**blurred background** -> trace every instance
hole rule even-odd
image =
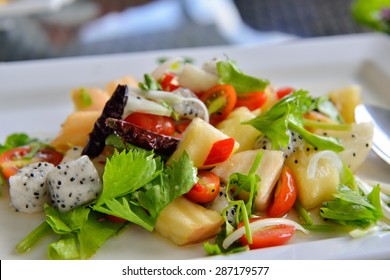
[[[373,28],[358,22],[356,17],[351,16],[353,0],[148,0],[0,0],[0,61],[14,61],[87,55],[91,55],[177,48],[247,44],[269,44],[302,38],[370,32]],[[373,3],[390,1],[364,0]]]

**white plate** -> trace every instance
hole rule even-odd
[[[195,63],[200,63],[215,56],[227,55],[237,61],[242,70],[252,75],[267,78],[276,85],[288,85],[309,90],[315,95],[322,95],[333,89],[356,83],[362,86],[365,102],[376,104],[390,104],[390,96],[388,92],[390,85],[390,38],[376,34],[365,34],[302,40],[281,45],[236,47],[221,47],[173,50],[150,52],[39,61],[6,63],[0,64],[0,141],[4,141],[5,136],[13,132],[44,133],[53,135],[59,131],[61,123],[72,110],[69,93],[74,88],[82,86],[103,86],[113,79],[130,74],[139,78],[156,66],[157,59],[162,57],[182,55],[195,59]],[[297,234],[289,245],[255,251],[218,258],[263,259],[357,259],[390,258],[390,233],[382,233],[364,238],[353,240],[347,237],[335,237],[314,235],[307,239]],[[134,225],[118,237],[110,239],[99,251],[93,259],[185,259],[206,257],[201,245],[181,248],[154,234],[150,234]],[[20,255],[14,252],[14,245],[42,221],[42,215],[32,216],[11,212],[8,207],[8,192],[3,187],[0,205],[0,222],[1,226],[0,259],[39,259],[46,258],[46,248],[47,240],[30,253],[25,255]],[[358,173],[363,177],[390,183],[390,168],[372,153]]]
[[[53,11],[57,10],[70,3],[76,0],[12,0],[5,4],[0,4],[0,18],[3,17],[14,16],[29,15],[44,12]]]

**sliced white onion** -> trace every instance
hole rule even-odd
[[[170,116],[172,112],[170,109],[157,103],[138,96],[131,94],[129,94],[128,100],[124,109],[124,112],[123,117],[125,117],[131,113],[134,112],[141,112],[148,113],[156,115],[165,116]]]
[[[151,76],[156,80],[159,80],[163,75],[173,64],[183,61],[183,58],[181,57],[176,57],[169,59],[164,62],[151,72]]]
[[[280,218],[269,218],[267,219],[263,219],[253,222],[249,224],[251,232],[255,232],[255,231],[265,227],[273,226],[278,225],[287,225],[294,226],[296,229],[301,231],[307,234],[309,233],[309,231],[305,229],[299,224],[291,220]],[[246,231],[244,226],[237,229],[224,239],[224,240],[222,244],[223,248],[226,249],[242,236],[244,235]]]
[[[341,173],[343,169],[343,164],[341,160],[338,155],[334,152],[329,150],[324,150],[326,151],[322,151],[318,152],[312,156],[308,165],[307,171],[307,175],[309,179],[314,179],[316,175],[317,168],[319,160],[323,158],[328,159],[332,162],[337,169],[338,169],[339,173]]]
[[[144,90],[140,88],[134,87],[129,87],[130,91],[135,93],[146,98],[148,98],[156,100],[162,100],[170,104],[175,103],[177,103],[181,101],[181,97],[177,95],[167,91],[153,90]]]

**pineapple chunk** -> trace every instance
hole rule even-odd
[[[91,110],[102,111],[105,105],[109,98],[108,94],[98,88],[79,88],[71,92],[71,97],[75,107],[76,111],[86,111]]]
[[[169,159],[167,163],[170,166],[173,160],[177,161],[185,150],[189,156],[190,160],[192,160],[195,167],[202,168],[207,168],[211,166],[204,166],[204,163],[208,156],[211,150],[214,143],[220,140],[226,139],[230,137],[228,136],[217,129],[203,120],[199,118],[195,118],[183,133],[182,138],[176,150]],[[240,147],[236,141],[234,147],[231,153],[232,154]]]
[[[298,190],[298,195],[297,197],[299,201],[305,209],[312,209],[321,206],[324,201],[333,200],[337,190],[340,180],[339,171],[329,159],[323,158],[319,160],[315,176],[313,179],[309,178],[307,172],[308,166],[311,158],[316,152],[314,148],[309,146],[302,149],[297,149],[295,153],[291,154],[286,161],[286,165],[293,171],[296,178]]]
[[[346,123],[354,123],[355,121],[354,114],[356,106],[362,102],[361,92],[361,88],[355,85],[351,85],[351,86],[330,92],[329,95],[330,99],[334,104],[337,109],[340,113]]]
[[[178,78],[179,85],[189,89],[196,93],[201,93],[218,84],[219,76],[213,74],[191,64],[185,64],[182,72]]]
[[[367,157],[370,150],[372,146],[372,141],[374,130],[373,123],[361,123],[357,124],[352,124],[351,130],[345,131],[326,131],[329,136],[337,137],[345,149],[338,154],[342,160],[352,171],[356,171],[360,167]]]
[[[102,112],[96,111],[76,111],[68,116],[63,124],[60,132],[57,136],[51,143],[52,146],[58,150],[63,152],[67,151],[70,147],[77,146],[85,146],[89,138],[90,133],[93,129],[94,124],[99,117]]]
[[[224,221],[221,215],[214,210],[210,210],[202,206],[192,202],[183,197],[179,197],[167,206],[161,213],[155,226],[155,230],[161,235],[171,240],[176,244],[181,246],[182,245],[192,244],[207,240],[217,235]]]
[[[238,172],[248,174],[258,153],[259,152],[263,152],[263,157],[259,166],[256,172],[261,179],[261,180],[258,184],[258,191],[255,200],[255,209],[258,211],[264,211],[267,207],[270,201],[270,196],[280,176],[284,161],[283,152],[274,150],[249,150],[233,154],[230,159],[212,169],[212,172],[219,176],[222,182],[226,183],[228,181],[230,174]],[[242,199],[246,199],[248,194],[243,191],[240,195]]]
[[[239,107],[229,114],[229,115],[224,121],[220,122],[217,126],[218,129],[230,137],[234,138],[239,144],[239,148],[237,152],[254,149],[257,139],[261,133],[256,129],[252,126],[247,124],[242,124],[242,122],[253,119],[257,116],[246,107]]]

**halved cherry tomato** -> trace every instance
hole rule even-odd
[[[185,120],[187,121],[183,121],[179,123],[176,125],[176,129],[179,133],[183,133],[187,127],[188,127],[191,122],[191,120]]]
[[[250,245],[245,234],[239,239],[243,245],[249,245],[249,249],[256,249],[269,247],[282,245],[288,242],[293,236],[296,230],[294,226],[281,224],[281,225],[272,226],[257,230],[252,233],[252,242]],[[251,218],[250,223],[258,220],[263,218]],[[241,222],[237,227],[242,227],[244,222]]]
[[[177,76],[173,73],[165,73],[160,82],[160,84],[162,88],[164,91],[168,91],[170,92],[175,90],[179,87],[177,79]]]
[[[124,119],[125,121],[146,129],[155,133],[171,136],[175,133],[175,128],[173,119],[169,117],[140,112],[134,112],[129,115]]]
[[[203,162],[203,166],[207,166],[212,165],[226,161],[230,156],[231,155],[234,148],[235,142],[234,138],[227,138],[218,141],[214,143],[204,163]]]
[[[236,103],[235,108],[240,107],[246,107],[250,110],[252,111],[257,109],[264,105],[267,100],[267,94],[264,92],[258,91],[260,92],[254,92],[239,94],[237,95],[237,99]]]
[[[3,152],[0,156],[0,170],[4,178],[7,179],[15,174],[19,169],[28,164],[35,162],[48,162],[57,165],[62,161],[63,155],[55,150],[48,148],[42,148],[38,150],[32,158],[24,158],[31,150],[31,146],[24,146],[20,147],[17,147],[7,151]]]
[[[220,190],[220,180],[218,176],[213,173],[209,171],[203,170],[199,170],[198,173],[199,180],[198,181],[187,194],[185,194],[186,198],[187,198],[193,202],[198,203],[207,203],[212,201],[218,194]]]
[[[230,85],[226,84],[227,85],[218,85],[214,86],[205,92],[201,95],[201,99],[205,104],[208,109],[210,117],[210,122],[213,126],[225,119],[234,108],[237,101],[237,96],[234,87]]]
[[[277,184],[274,194],[273,199],[270,203],[270,205],[267,210],[267,214],[271,217],[278,217],[282,216],[288,212],[293,206],[296,200],[297,194],[297,186],[296,179],[291,169],[284,165],[281,176]]]
[[[285,86],[287,87],[282,87],[277,90],[276,94],[278,99],[281,99],[286,96],[290,94],[296,90],[292,87]]]

